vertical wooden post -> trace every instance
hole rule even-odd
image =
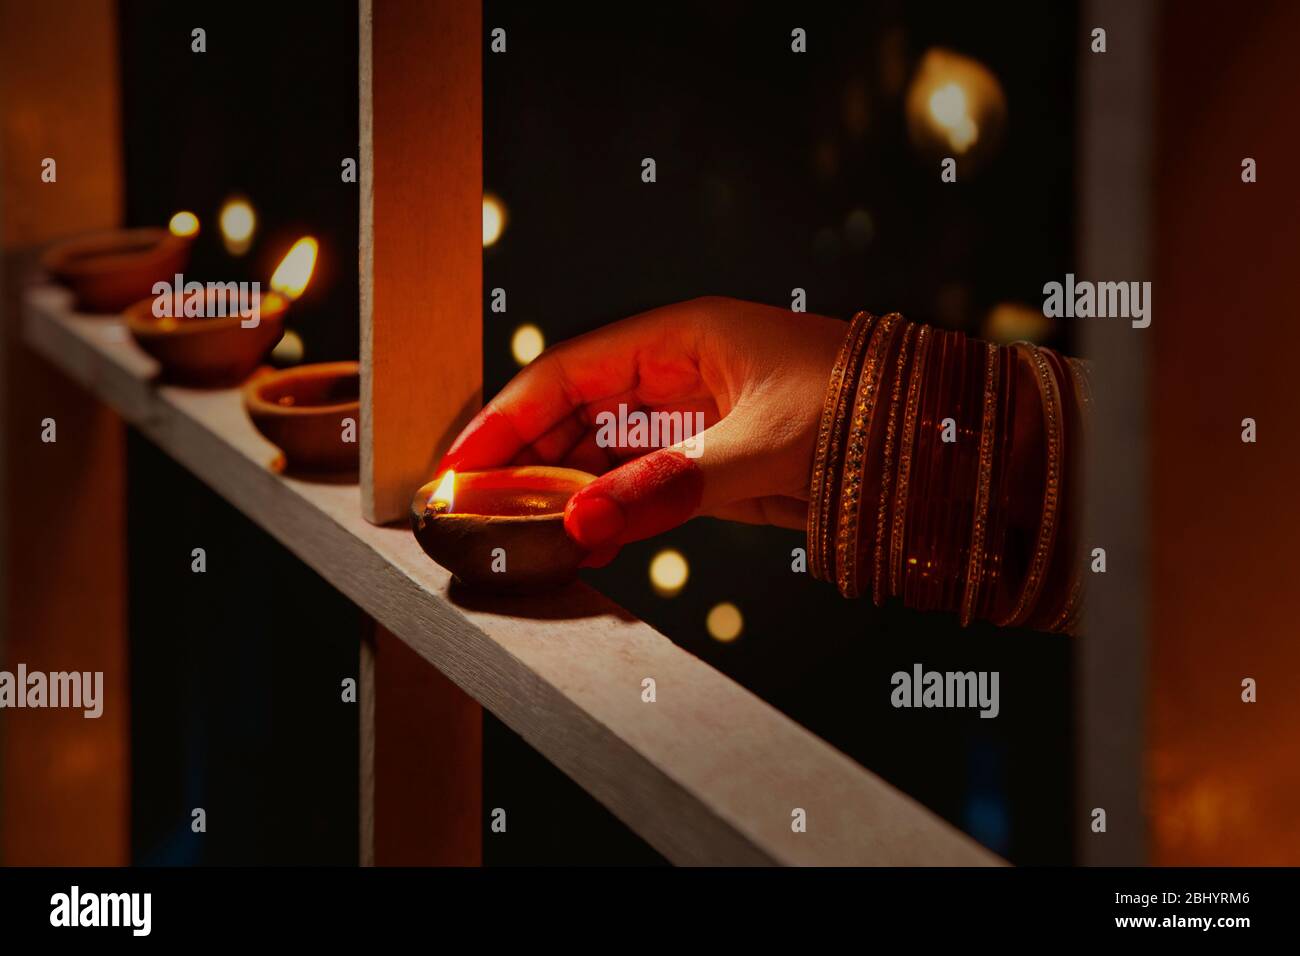
[[[370,714],[372,734],[362,737],[363,771],[370,771],[369,805],[372,811],[369,821],[361,819],[363,863],[392,866],[421,865],[477,866],[482,863],[482,774],[481,769],[482,707],[400,640],[376,624],[365,643],[369,679],[362,682],[362,715]],[[363,776],[363,801],[367,790]]]
[[[20,335],[20,295],[40,245],[59,237],[119,224],[122,199],[116,5],[92,0],[56,5],[0,0],[0,152],[3,162],[0,208],[4,252],[0,288],[0,573],[0,667],[103,672],[102,717],[86,720],[78,709],[5,710],[0,716],[0,859],[6,865],[126,865],[129,861],[129,708],[125,594],[124,435],[121,419],[25,348]],[[41,442],[42,419],[55,420],[57,442]],[[92,503],[95,531],[86,534],[85,511],[69,502]],[[56,181],[41,181],[44,159],[55,160]]]
[[[480,3],[463,0],[362,0],[360,65],[361,195],[362,493],[366,519],[380,524],[404,518],[414,490],[431,477],[438,459],[482,401],[482,28]]]
[[[1085,467],[1084,531],[1088,547],[1105,546],[1110,574],[1091,576],[1085,608],[1084,635],[1075,643],[1076,706],[1079,735],[1077,802],[1073,812],[1077,861],[1091,865],[1139,865],[1146,861],[1145,778],[1147,687],[1148,442],[1146,384],[1148,330],[1133,329],[1125,322],[1083,320],[1080,324],[1082,352],[1095,366],[1093,441]],[[1155,6],[1110,0],[1091,0],[1084,8],[1083,25],[1107,27],[1113,47],[1103,56],[1089,53],[1084,40],[1080,41],[1080,117],[1079,274],[1093,280],[1134,280],[1151,278],[1150,180],[1153,146]],[[1092,832],[1092,808],[1107,810],[1107,832]]]
[[[1296,790],[1300,767],[1299,642],[1296,638],[1296,544],[1300,537],[1295,477],[1300,474],[1295,357],[1300,348],[1300,325],[1295,320],[1295,249],[1300,246],[1299,189],[1291,162],[1300,149],[1300,129],[1280,119],[1277,102],[1263,92],[1294,89],[1295,38],[1300,31],[1300,6],[1283,3],[1260,5],[1229,19],[1202,5],[1169,5],[1158,8],[1160,107],[1156,115],[1154,310],[1150,396],[1152,463],[1151,556],[1150,793],[1152,864],[1160,866],[1300,866],[1300,820]],[[1219,54],[1206,61],[1199,46],[1211,32]],[[1256,181],[1243,181],[1247,158],[1257,161]],[[1242,440],[1247,417],[1258,427],[1253,442]]]
[[[362,500],[365,517],[376,524],[405,520],[412,493],[432,476],[438,459],[482,401],[482,5],[464,0],[360,0],[360,13]],[[361,863],[477,865],[481,860],[481,709],[471,698],[377,625],[361,650]]]

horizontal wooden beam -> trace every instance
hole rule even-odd
[[[42,286],[26,293],[27,341],[108,404],[524,738],[670,860],[683,864],[986,865],[1001,861],[970,838],[590,588],[578,585],[548,599],[502,598],[467,606],[448,593],[449,575],[426,557],[408,530],[372,525],[363,519],[359,487],[298,481],[267,468],[277,453],[252,429],[236,391],[194,391],[152,385],[153,361],[135,348],[117,320],[72,315],[67,293]],[[643,703],[640,683],[648,676],[657,681],[657,703]],[[792,810],[806,811],[807,832],[792,832]]]

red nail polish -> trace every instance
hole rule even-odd
[[[585,547],[593,551],[613,542],[626,526],[626,519],[621,507],[609,497],[597,494],[588,496],[578,495],[572,499],[566,509],[565,528],[569,535]]]

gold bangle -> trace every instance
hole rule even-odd
[[[917,333],[917,326],[906,322],[896,364],[882,456],[881,483],[874,538],[873,601],[878,607],[883,603],[885,586],[885,553],[887,549],[885,538],[886,523],[889,510],[894,467],[894,451],[903,381],[907,367],[909,344]]]
[[[971,622],[976,599],[983,574],[984,551],[993,464],[993,449],[997,407],[997,385],[999,372],[1000,348],[991,343],[987,345],[978,468],[972,529],[960,616],[961,626],[967,626]]]
[[[838,353],[826,394],[814,456],[810,487],[807,532],[809,571],[815,578],[827,577],[825,544],[823,540],[826,512],[823,503],[823,495],[828,494],[832,483],[828,471],[833,473],[835,460],[831,455],[832,436],[840,434],[838,427],[843,403],[842,396],[845,380],[853,374],[860,354],[863,329],[871,326],[875,318],[869,312],[861,311],[854,316]]]
[[[896,597],[900,592],[903,558],[905,522],[911,467],[915,446],[916,429],[921,388],[931,341],[931,330],[929,326],[920,326],[915,345],[915,356],[910,371],[902,434],[899,451],[898,474],[895,484],[894,505],[891,527],[890,562],[890,591]]]
[[[868,447],[883,367],[895,322],[901,318],[895,313],[882,318],[875,326],[857,385],[843,471],[835,554],[836,578],[841,594],[846,597],[856,597],[858,593],[857,570],[858,533]]]

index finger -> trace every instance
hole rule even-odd
[[[505,465],[527,447],[586,405],[628,392],[637,386],[641,352],[664,337],[663,309],[658,309],[589,332],[553,347],[522,369],[465,427],[439,465],[439,473],[449,468],[468,470]]]

